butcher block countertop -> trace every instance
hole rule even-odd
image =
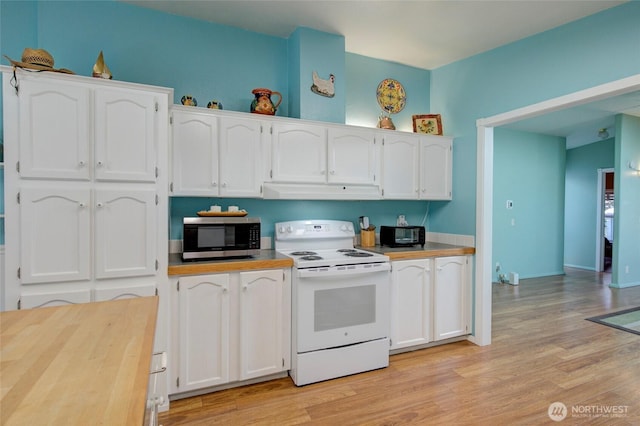
[[[390,260],[405,260],[418,259],[432,257],[457,256],[464,255],[475,255],[475,247],[462,246],[431,242],[426,242],[424,247],[419,246],[407,247],[390,247],[377,245],[373,247],[357,247],[360,249],[371,251],[389,256]]]
[[[143,425],[158,305],[158,296],[131,299],[2,312],[0,314],[1,345],[0,352],[0,425]]]
[[[246,258],[187,261],[183,261],[180,253],[172,253],[169,258],[168,275],[180,275],[197,274],[218,273],[240,271],[280,268],[290,268],[294,265],[292,259],[273,250],[261,250],[259,255]]]

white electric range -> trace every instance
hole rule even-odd
[[[353,248],[355,233],[352,222],[331,220],[305,220],[276,223],[275,231],[275,250],[292,258],[294,262],[292,273],[292,366],[290,374],[294,382],[298,386],[388,366],[389,360],[389,332],[390,264],[388,256]]]

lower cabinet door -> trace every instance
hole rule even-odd
[[[267,271],[244,272],[240,273],[240,289],[239,293],[240,301],[240,381],[256,377],[268,375],[282,371],[285,363],[282,351],[283,343],[283,311],[284,275],[283,270],[265,270]]]
[[[467,269],[468,258],[463,256],[435,258],[434,299],[434,340],[441,340],[468,334],[468,319],[469,281]]]
[[[29,309],[43,307],[61,306],[82,303],[87,303],[91,301],[91,291],[88,287],[83,289],[54,291],[31,291],[22,293],[20,297],[20,302],[19,309]]]
[[[432,298],[431,259],[397,261],[393,262],[391,304],[392,308],[391,329],[391,349],[399,349],[429,343],[432,339]]]
[[[178,391],[182,392],[227,383],[229,379],[229,306],[230,296],[229,292],[230,278],[229,274],[217,274],[179,278],[179,358]]]

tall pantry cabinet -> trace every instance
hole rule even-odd
[[[6,252],[5,283],[2,296],[2,310],[23,309],[160,294],[160,301],[155,350],[166,351],[166,298],[161,293],[168,291],[167,263],[168,259],[168,105],[173,96],[172,89],[46,72],[36,73],[2,66],[5,170],[5,242]]]

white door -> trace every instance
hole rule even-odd
[[[434,297],[434,341],[468,334],[468,299],[467,256],[454,256],[452,257],[441,257],[435,259]]]
[[[91,192],[86,186],[71,187],[70,185],[63,188],[59,187],[37,188],[23,187],[20,192],[20,275],[22,284],[33,283],[73,281],[90,279],[91,239],[90,227],[91,215]]]
[[[261,197],[262,177],[263,177],[262,164],[263,160],[262,131],[262,125],[260,121],[256,120],[220,117],[220,196],[229,197]]]
[[[229,379],[229,347],[230,343],[229,328],[230,282],[228,274],[217,274],[179,278],[179,354],[178,391],[182,392],[227,383]]]
[[[397,261],[393,262],[391,293],[391,349],[402,348],[429,343],[432,339],[432,281],[431,277],[432,269],[432,259],[421,259],[417,260]]]
[[[157,257],[156,250],[156,232],[157,228],[156,211],[156,193],[154,189],[127,190],[97,189],[95,193],[95,278],[132,277],[150,275],[155,275],[156,271],[155,266]]]
[[[282,348],[284,321],[283,314],[284,272],[280,270],[264,270],[266,271],[244,272],[240,273],[240,379],[243,380],[275,373],[284,370],[284,356]]]
[[[325,183],[327,179],[327,146],[326,127],[307,124],[273,123],[272,182],[311,183]]]
[[[375,132],[367,129],[329,127],[328,132],[328,183],[373,185],[378,183],[379,173],[378,163],[379,159],[378,146],[376,142]]]
[[[217,118],[209,114],[202,114],[173,110],[173,133],[173,195],[214,196],[218,196],[218,145]]]
[[[19,102],[19,138],[20,142],[19,157],[19,173],[22,178],[54,178],[84,180],[90,180],[89,147],[91,142],[90,123],[91,106],[90,101],[90,90],[85,87],[58,82],[52,83],[45,79],[35,81],[26,76],[20,81]]]
[[[430,200],[452,200],[452,139],[439,136],[424,136],[421,142],[420,152],[421,160],[420,168],[421,172],[420,185],[420,198]]]
[[[383,153],[383,198],[388,199],[418,199],[419,193],[419,138],[409,135],[403,135],[391,134],[384,136]]]
[[[96,179],[101,180],[113,181],[156,182],[156,158],[157,118],[157,103],[154,94],[127,90],[96,88],[94,92],[95,104],[95,155],[94,162]]]

